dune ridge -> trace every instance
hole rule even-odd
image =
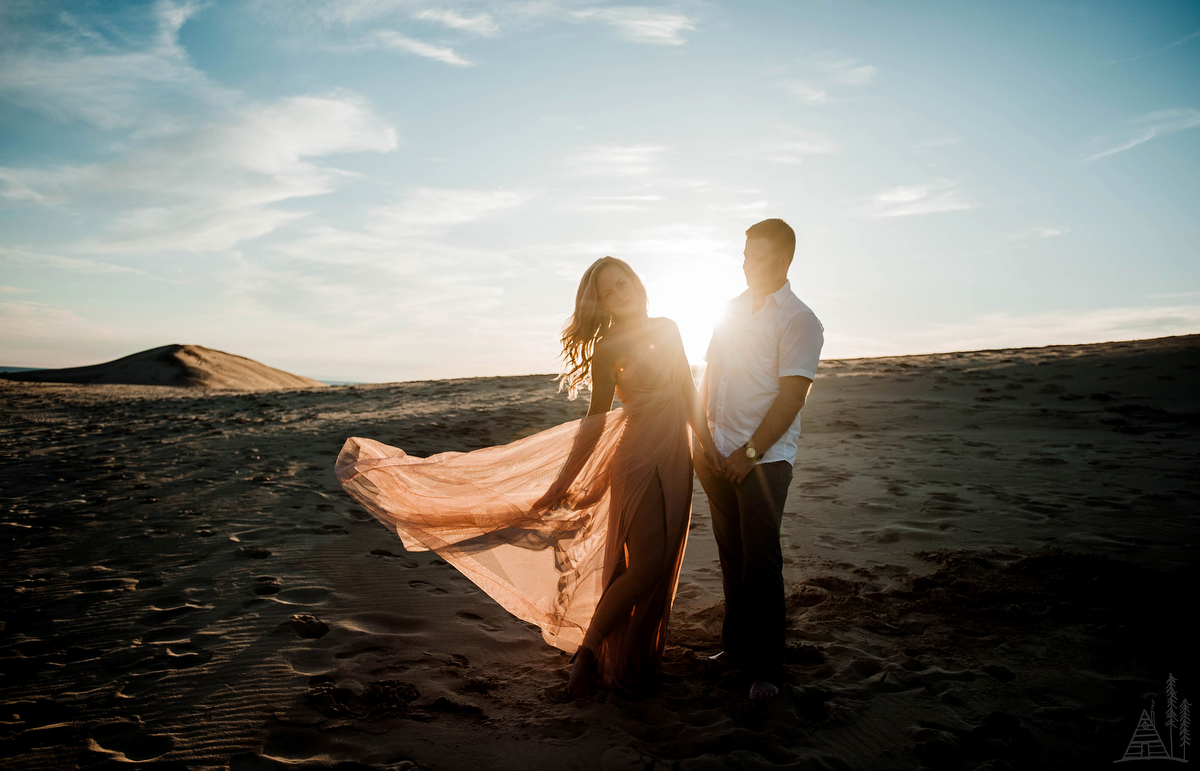
[[[326,387],[322,382],[270,367],[252,359],[197,345],[186,345],[177,343],[143,351],[105,363],[80,367],[0,373],[0,378],[28,382],[87,384],[152,385],[219,390],[259,390],[264,389]]]

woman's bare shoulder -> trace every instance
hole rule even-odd
[[[681,337],[678,326],[672,319],[665,317],[655,317],[650,320],[656,333],[667,337],[671,339],[680,339]]]
[[[649,319],[651,323],[661,328],[676,331],[678,330],[678,325],[671,319],[667,317],[654,317]]]
[[[619,338],[612,336],[603,336],[596,340],[592,358],[599,361],[611,360],[617,355],[620,342]]]

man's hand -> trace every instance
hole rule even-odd
[[[739,448],[724,459],[724,467],[723,476],[734,484],[740,483],[750,472],[756,464],[755,461],[746,457],[744,448]]]

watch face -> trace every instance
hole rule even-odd
[[[747,446],[745,449],[745,454],[747,458],[753,460],[758,457],[758,453],[753,447]]]

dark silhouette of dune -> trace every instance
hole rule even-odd
[[[18,381],[86,384],[112,384],[153,385],[208,389],[254,390],[261,389],[325,387],[324,383],[267,366],[251,359],[196,345],[173,344],[144,351],[105,363],[81,367],[0,373],[0,377]]]

